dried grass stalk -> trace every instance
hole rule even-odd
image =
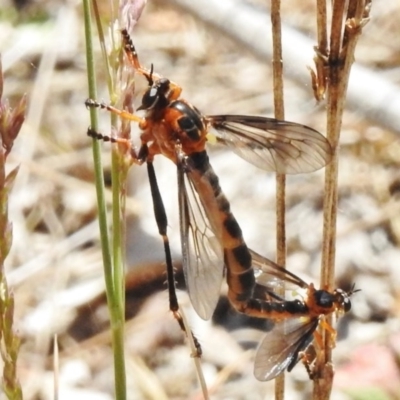
[[[334,150],[332,162],[326,167],[324,202],[324,221],[321,278],[320,279],[321,287],[329,290],[334,288],[336,226],[338,193],[338,144],[340,135],[343,112],[346,100],[346,95],[351,67],[354,60],[354,53],[357,41],[368,19],[371,1],[367,0],[360,0],[348,1],[340,0],[332,2],[332,15],[330,25],[330,36],[328,41],[327,11],[325,1],[319,0],[317,4],[318,43],[315,60],[317,73],[314,81],[317,99],[321,98],[326,92],[327,102],[327,136]],[[323,338],[324,348],[317,358],[315,368],[313,399],[329,399],[332,387],[334,372],[332,362],[332,349],[335,344],[335,337],[322,328],[321,333]],[[332,315],[328,318],[328,323],[332,322]]]
[[[18,400],[23,398],[22,390],[17,375],[17,361],[20,345],[20,339],[15,333],[13,328],[14,320],[14,297],[12,292],[8,286],[4,268],[4,263],[12,245],[12,225],[8,218],[8,203],[9,195],[18,171],[19,167],[16,167],[6,174],[6,160],[20,131],[24,119],[26,107],[26,96],[22,97],[19,103],[13,110],[6,99],[2,99],[3,85],[3,79],[1,62],[0,58],[0,135],[1,139],[0,158],[0,351],[3,362],[2,389],[8,399]]]
[[[272,0],[271,5],[271,21],[272,27],[273,57],[272,61],[273,71],[274,106],[275,114],[275,118],[284,120],[285,116],[284,109],[284,101],[283,90],[284,86],[283,77],[282,33],[281,18],[280,12],[281,4],[280,0]],[[286,265],[286,203],[285,199],[286,185],[286,176],[278,173],[276,176],[276,239],[277,255],[276,259],[278,264],[284,266]],[[283,400],[285,396],[285,375],[282,374],[275,379],[275,400]],[[284,291],[282,287],[282,296]]]

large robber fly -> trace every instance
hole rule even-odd
[[[131,148],[134,163],[140,164],[146,163],[159,232],[163,238],[166,260],[170,308],[183,330],[175,288],[174,274],[167,232],[167,219],[153,165],[153,158],[160,153],[177,165],[181,242],[184,274],[188,292],[193,306],[199,316],[206,320],[211,317],[218,301],[222,280],[226,273],[229,300],[238,311],[253,316],[278,320],[294,317],[293,321],[299,321],[298,316],[306,317],[296,327],[307,337],[298,347],[302,349],[310,342],[312,335],[318,324],[318,315],[329,313],[336,309],[348,309],[346,296],[337,291],[332,294],[322,291],[330,296],[333,303],[328,312],[318,312],[321,307],[325,310],[325,297],[316,298],[313,304],[297,301],[287,302],[266,288],[264,298],[255,298],[256,285],[255,270],[273,263],[249,250],[242,236],[241,228],[230,210],[230,204],[222,192],[218,178],[211,167],[205,147],[210,134],[217,143],[228,147],[241,157],[260,168],[282,174],[294,174],[314,171],[323,167],[331,160],[332,150],[328,141],[320,133],[309,127],[295,123],[262,117],[239,115],[220,115],[204,116],[192,105],[180,97],[182,88],[168,79],[141,65],[134,46],[127,31],[122,29],[123,47],[128,60],[137,72],[146,78],[148,85],[138,109],[145,112],[144,118],[91,99],[86,100],[86,106],[103,108],[127,120],[138,122],[141,133],[141,146],[138,152]],[[301,287],[308,287],[310,298],[319,293],[295,276],[276,266],[274,275],[283,280],[288,277]],[[126,139],[106,136],[89,129],[88,134],[94,138],[130,145]],[[276,359],[283,369],[292,365],[293,361],[282,363],[282,357],[277,355]],[[296,358],[299,350],[289,347],[282,350]],[[272,361],[258,362],[260,369],[268,369]],[[260,353],[269,346],[261,346]],[[257,377],[263,378],[262,374],[256,372]],[[319,304],[319,308],[314,310],[314,304]],[[290,330],[289,337],[296,336]]]

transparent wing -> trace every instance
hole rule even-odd
[[[261,381],[267,381],[275,378],[286,369],[291,370],[299,360],[299,353],[307,348],[313,339],[313,333],[317,327],[319,322],[318,318],[313,318],[301,317],[286,320],[279,322],[274,326],[273,330],[267,333],[257,351],[255,359],[254,374],[257,379]]]
[[[178,165],[178,184],[182,254],[183,258],[183,268],[188,291],[193,306],[199,316],[206,320],[212,316],[220,294],[220,290],[223,277],[224,267],[223,251],[218,240],[216,238],[198,195],[187,175],[189,168],[183,160]]]
[[[263,117],[236,115],[214,115],[206,117],[210,124],[216,130],[215,134],[217,141],[231,148],[237,155],[256,166],[267,171],[273,171],[284,174],[293,174],[310,172],[320,169],[330,162],[332,155],[332,149],[327,139],[317,131],[309,127],[300,124]]]
[[[280,266],[274,262],[260,255],[254,251],[250,250],[252,258],[252,266],[257,276],[256,280],[258,285],[260,285],[273,297],[280,293],[283,288],[287,289],[306,288],[309,286],[306,282],[288,270]]]

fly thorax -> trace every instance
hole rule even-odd
[[[176,120],[175,128],[177,136],[183,148],[186,153],[198,152],[203,151],[206,140],[206,131],[202,116],[196,108],[182,100],[177,100],[170,103],[169,109],[179,112],[179,116]]]
[[[323,314],[326,315],[332,313],[335,309],[335,295],[325,290],[315,290],[313,292],[308,300],[310,309],[314,315],[319,315]]]

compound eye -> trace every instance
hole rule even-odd
[[[343,308],[346,313],[350,311],[351,309],[351,302],[349,298],[345,298],[343,302]]]
[[[170,88],[170,80],[166,78],[161,78],[157,83],[158,86],[160,91],[163,93],[166,93]]]
[[[338,288],[338,289],[335,290],[336,300],[338,304],[342,307],[343,311],[347,313],[347,312],[351,310],[351,301],[347,293],[343,290]]]
[[[142,103],[138,110],[147,110],[153,108],[157,102],[159,97],[158,90],[157,88],[151,87],[145,93],[142,98]]]

